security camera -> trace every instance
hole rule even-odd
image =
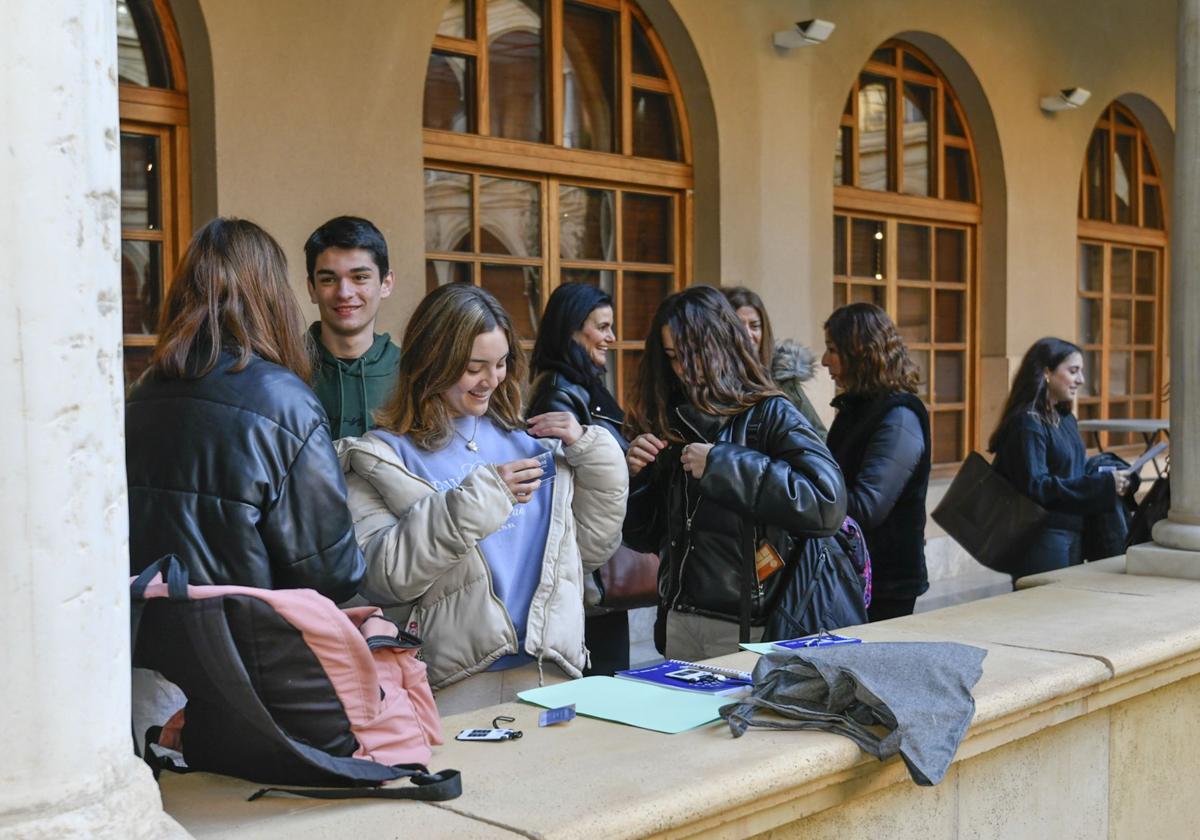
[[[1057,94],[1040,99],[1040,108],[1046,112],[1055,112],[1079,108],[1089,100],[1091,94],[1088,90],[1078,87],[1063,89]]]
[[[828,38],[835,28],[835,23],[819,19],[811,19],[804,21],[797,22],[792,29],[778,31],[774,33],[773,42],[775,47],[786,50],[822,43]]]

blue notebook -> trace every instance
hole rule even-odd
[[[760,654],[765,654],[780,651],[786,651],[834,645],[855,644],[861,644],[862,640],[858,638],[838,636],[834,634],[825,633],[794,639],[773,642],[743,643],[739,647]]]
[[[668,660],[658,664],[641,668],[617,671],[614,676],[621,679],[634,680],[668,688],[706,695],[723,696],[745,693],[753,686],[750,673],[725,668],[676,660]]]

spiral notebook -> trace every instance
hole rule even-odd
[[[752,686],[752,677],[748,672],[677,660],[668,660],[658,664],[641,668],[617,671],[614,676],[621,679],[634,680],[692,693],[719,696],[729,696],[748,692]]]

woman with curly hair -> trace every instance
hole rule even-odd
[[[930,469],[929,415],[917,394],[918,372],[887,312],[872,304],[854,303],[837,309],[824,324],[826,350],[821,360],[841,391],[832,404],[838,410],[826,441],[842,470],[848,491],[847,514],[861,525],[872,560],[873,596],[868,612],[871,622],[911,614],[917,597],[929,589],[924,552],[925,502]]]
[[[783,568],[794,568],[808,537],[833,535],[845,517],[845,491],[838,466],[811,426],[775,386],[754,353],[748,335],[722,293],[710,287],[694,286],[664,299],[652,322],[626,421],[627,432],[633,439],[626,454],[632,486],[624,526],[625,542],[636,550],[659,553],[660,610],[655,642],[668,657],[693,660],[736,652],[739,642],[760,638],[786,575]]]

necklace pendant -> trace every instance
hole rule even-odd
[[[474,440],[468,440],[466,443],[466,447],[473,452],[478,452],[479,448],[477,444]]]

